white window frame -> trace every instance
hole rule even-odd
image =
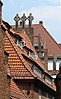
[[[56,70],[59,70],[59,66],[61,62],[61,60],[58,60],[57,58],[56,66]]]
[[[53,60],[48,60],[48,70],[53,70]]]

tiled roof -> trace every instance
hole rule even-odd
[[[48,50],[48,56],[54,56],[55,53],[57,56],[61,56],[61,47],[59,45],[50,34],[43,25],[39,23],[40,24],[33,24],[32,26],[34,29],[34,42],[33,40],[34,44],[38,44],[38,37],[40,33],[42,38],[43,43],[46,43],[46,47]],[[12,24],[13,30],[15,28],[14,24],[13,26]],[[21,26],[19,26],[19,29],[21,29]]]
[[[27,62],[22,55],[22,54],[26,55],[23,50],[19,49],[19,48],[15,43],[10,33],[8,33],[10,32],[6,30],[5,44],[5,50],[9,53],[8,62],[9,65],[11,69],[11,73],[15,80],[16,79],[35,79],[33,78],[38,79],[48,86],[50,86],[50,88],[52,88],[54,91],[55,89],[53,89],[53,87],[52,87],[49,85],[43,80],[42,79],[40,80],[37,76],[32,70]],[[40,60],[39,58],[38,58],[34,60],[39,66],[40,67],[45,71],[43,72],[45,72],[50,76],[48,72],[46,70],[43,64]],[[25,35],[24,32],[22,32],[22,36],[23,38],[23,33],[24,35],[24,38],[26,39],[24,39],[27,44],[27,47],[29,43],[29,48],[32,50],[33,49],[34,50],[32,47],[32,46],[29,42],[28,44],[29,40],[27,38],[26,33]],[[16,33],[14,32],[13,32],[14,34]],[[27,39],[27,43],[26,41]]]
[[[15,31],[15,35],[16,34],[23,38],[24,40],[25,42],[26,40],[26,47],[27,47],[33,51],[35,53],[36,53],[31,43],[32,42],[30,42],[28,37],[24,31],[20,32],[22,33],[16,33]],[[42,62],[39,58],[37,54],[37,58],[34,59],[34,60],[43,70],[44,71],[49,75],[50,75],[46,70],[46,69]],[[27,54],[22,52],[25,56],[31,59]],[[11,29],[11,31],[12,31],[12,30]]]
[[[13,80],[11,80],[10,89],[10,96],[14,99],[14,98],[17,99],[27,99],[23,93],[18,87]]]
[[[33,79],[33,77],[36,77],[34,73],[32,72],[24,59],[21,54],[21,53],[16,45],[13,41],[9,33],[7,31],[5,39],[5,50],[9,53],[8,62],[9,65],[11,69],[11,73],[15,79]]]
[[[28,37],[24,31],[20,32],[22,33],[16,33],[15,31],[15,35],[16,34],[23,38],[26,43],[26,47],[30,49],[35,53],[36,53],[37,56],[38,57],[33,60],[44,70],[46,70],[45,67],[42,62],[39,58],[36,52],[35,51],[35,50],[30,41]],[[27,57],[30,58],[25,52],[26,51],[21,52]],[[11,29],[10,31],[12,31]],[[17,49],[18,49],[18,48],[17,47]]]
[[[46,48],[48,48],[48,54],[49,56],[53,56],[55,54],[60,56],[61,54],[61,47],[59,47],[59,45],[57,43],[49,33],[46,29],[45,27],[44,29],[44,26],[40,24],[35,24],[33,25],[32,25],[34,29],[34,34],[35,38],[34,39],[34,44],[37,44],[38,42],[38,38],[36,36],[39,36],[37,35],[41,34],[42,40],[42,41],[46,43]]]
[[[26,34],[24,30],[20,33],[19,34],[24,40],[25,42],[26,40],[26,47],[27,47],[33,51],[35,51],[30,41],[29,40],[29,39]]]

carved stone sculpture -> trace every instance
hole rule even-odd
[[[30,29],[32,25],[32,20],[35,18],[31,15],[33,14],[31,12],[29,16],[28,15],[29,25]]]
[[[20,18],[17,13],[15,17],[14,18],[14,19],[16,23],[16,31],[18,28],[18,23],[20,19]]]

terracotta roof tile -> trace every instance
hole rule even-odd
[[[19,99],[27,99],[23,93],[18,87],[13,80],[11,80],[10,89],[10,95],[12,98]]]
[[[30,49],[30,47],[32,51],[35,51],[34,48],[33,48],[31,43],[29,39],[24,30],[22,30],[22,31],[18,33],[16,32],[13,33],[16,34],[22,38],[23,38],[24,42],[25,40],[26,42],[25,46]],[[14,30],[10,29],[11,32]]]
[[[33,79],[37,77],[37,76],[31,69],[29,65],[23,57],[22,55],[23,51],[20,50],[22,49],[19,50],[18,46],[14,43],[12,38],[10,34],[9,35],[8,31],[6,31],[5,45],[5,49],[9,54],[8,61],[9,65],[11,68],[11,73],[15,79]],[[40,60],[39,58],[35,60],[38,65],[49,75],[44,66]],[[48,86],[49,86],[44,80],[40,79],[40,81],[41,81]],[[32,45],[29,43],[30,47],[29,45],[29,48],[32,49]],[[26,40],[28,40],[25,34],[24,39],[26,37],[25,41]],[[49,87],[53,89],[53,87],[52,88],[51,86]],[[27,41],[27,43],[28,43],[28,42]],[[34,50],[34,49],[33,48],[33,50]],[[38,79],[39,79],[39,78],[38,77]]]
[[[34,31],[34,35],[37,36],[40,34],[41,34],[42,40],[44,42],[46,42],[46,48],[48,48],[48,55],[51,56],[55,54],[60,56],[61,54],[61,49],[57,43],[49,33],[44,27],[43,25],[39,24],[35,24],[33,25]],[[37,44],[38,42],[38,40],[36,36],[34,39],[34,44]]]
[[[38,37],[40,33],[42,38],[43,43],[46,43],[46,47],[48,50],[48,54],[49,56],[53,56],[55,53],[57,56],[61,56],[61,47],[59,45],[50,34],[42,24],[33,24],[32,26],[34,29],[34,44],[37,44],[38,46]],[[21,26],[19,26],[19,29],[21,29]],[[12,26],[14,28],[15,28],[13,24]],[[53,47],[52,48],[52,46],[53,46]]]
[[[28,37],[24,31],[22,31],[22,32],[18,34],[18,35],[24,39],[25,42],[26,40],[26,46],[30,49],[35,53],[36,53],[35,50],[30,42]],[[34,60],[44,71],[45,67],[42,62],[43,61],[40,61],[39,57],[38,56],[38,55],[36,56],[39,58],[34,59]],[[22,52],[23,54],[29,58],[27,54]],[[12,32],[12,29],[11,30]],[[15,33],[14,32],[14,34],[15,34]]]
[[[15,77],[20,77],[21,78],[22,76],[23,79],[27,77],[32,78],[33,78],[33,76],[37,77],[35,75],[31,70],[24,59],[21,55],[22,54],[18,53],[18,50],[16,49],[18,49],[16,45],[15,43],[14,45],[12,38],[11,38],[9,33],[7,31],[6,35],[5,48],[5,50],[9,53],[8,62],[9,65],[11,69],[11,74]],[[8,46],[7,44],[8,41]],[[16,56],[16,57],[15,58],[15,56]]]

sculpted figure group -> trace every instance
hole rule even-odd
[[[16,30],[18,29],[18,24],[21,19],[22,23],[22,27],[24,30],[25,27],[25,23],[27,19],[29,21],[29,25],[30,29],[32,25],[32,20],[35,18],[31,15],[33,14],[31,12],[27,18],[25,14],[25,12],[21,18],[20,18],[18,14],[16,14],[15,18],[14,16]]]

